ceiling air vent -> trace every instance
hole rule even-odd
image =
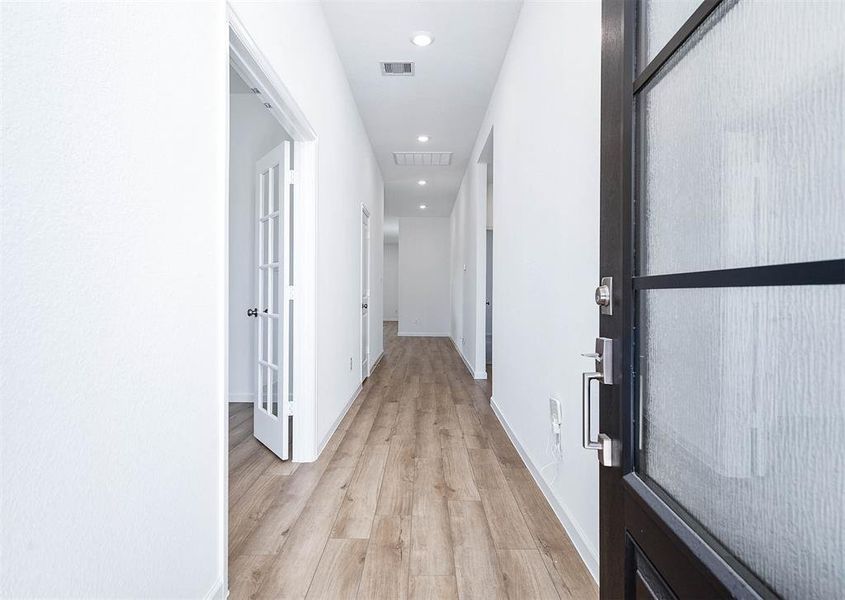
[[[384,76],[414,76],[414,62],[380,62],[381,74]]]
[[[399,166],[450,166],[453,152],[393,152],[395,164]]]

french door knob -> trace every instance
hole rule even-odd
[[[364,309],[368,309],[368,304],[362,304],[362,308]]]
[[[247,316],[250,317],[257,317],[258,315],[258,311],[257,307],[246,310],[248,311],[247,312]]]

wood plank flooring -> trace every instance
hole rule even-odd
[[[585,566],[489,406],[490,384],[473,380],[448,338],[398,338],[395,323],[385,323],[385,355],[316,463],[299,464],[281,462],[252,437],[252,405],[237,404],[230,406],[230,549],[229,576],[230,598],[416,599],[597,599],[598,591]]]

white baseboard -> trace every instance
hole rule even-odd
[[[369,370],[369,374],[371,375],[375,370],[379,363],[382,359],[384,356],[384,352],[382,351],[373,363]]]
[[[317,460],[327,444],[336,431],[338,426],[346,415],[349,409],[356,399],[362,390],[362,386],[360,383],[357,388],[342,410],[334,423],[333,423],[328,432],[320,443],[316,454],[313,458],[313,460]]]
[[[487,371],[474,371],[456,342],[450,334],[449,338],[453,345],[453,346],[461,358],[467,369],[473,378],[477,380],[487,380]]]
[[[221,579],[214,583],[214,584],[204,597],[204,600],[224,600],[228,595],[228,591],[224,587],[224,583],[222,579]]]
[[[450,333],[446,332],[406,332],[399,331],[397,336],[408,337],[450,337]]]
[[[595,581],[599,582],[599,565],[597,549],[590,545],[581,529],[574,522],[565,506],[555,497],[545,480],[529,457],[510,427],[506,419],[492,397],[491,399],[491,407],[509,438],[519,454],[543,494],[575,546],[582,560],[587,567]]]
[[[229,403],[254,403],[254,393],[230,393],[228,397],[229,399]]]

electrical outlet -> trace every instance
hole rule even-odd
[[[549,398],[550,420],[553,426],[557,425],[559,426],[561,422],[561,410],[560,401],[555,398],[551,397]]]
[[[549,402],[552,442],[552,455],[559,459],[562,453],[562,430],[561,426],[562,420],[561,405],[559,400],[553,397],[549,397]]]
[[[460,343],[463,348],[464,342],[464,337],[462,337],[464,336],[460,337]]]

